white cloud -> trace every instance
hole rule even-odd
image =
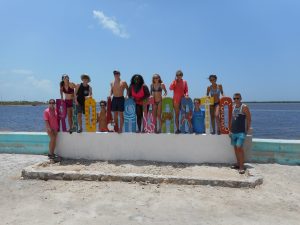
[[[102,27],[111,31],[116,35],[122,38],[129,38],[129,35],[125,29],[125,27],[117,22],[115,18],[112,18],[107,16],[101,11],[99,11],[93,10],[93,14],[94,18],[98,19],[99,23]]]
[[[12,68],[11,73],[15,74],[24,75],[30,75],[34,73],[30,70],[22,69],[13,69]]]

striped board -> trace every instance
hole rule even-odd
[[[153,96],[152,96],[148,98],[147,102],[148,110],[145,111],[143,115],[143,126],[144,132],[149,133],[154,133],[155,131],[155,126],[156,120],[153,115],[153,108],[154,100]]]
[[[65,118],[66,120],[67,111],[66,102],[60,99],[56,99],[56,109],[58,117],[59,131],[67,132],[66,131],[66,123]]]
[[[207,96],[200,98],[201,102],[202,103],[200,104],[205,106],[205,132],[206,134],[210,134],[211,124],[210,109],[210,105],[213,105],[214,103],[214,98],[212,97]]]

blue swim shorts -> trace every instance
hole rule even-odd
[[[232,133],[231,136],[231,145],[239,147],[242,147],[245,140],[246,134],[247,133]]]

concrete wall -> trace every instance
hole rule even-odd
[[[197,135],[153,134],[139,134],[125,133],[121,134],[111,133],[88,133],[74,134],[60,133],[59,136],[57,146],[57,152],[63,157],[79,159],[80,158],[98,160],[149,160],[165,162],[200,163],[233,163],[235,160],[235,156],[228,135]],[[251,142],[251,135],[248,138],[248,147]]]
[[[60,133],[58,139],[58,144],[57,151],[63,155],[71,158],[104,159],[102,160],[113,159],[149,160],[166,161],[193,162],[232,162],[234,158],[233,152],[227,135],[223,135],[219,136],[215,135],[197,135],[151,134],[133,134],[127,133],[119,135],[112,133],[84,133],[80,134],[74,133],[71,135],[67,133]],[[247,141],[246,150],[246,155],[249,162],[268,163],[275,163],[295,165],[300,165],[300,140],[259,139],[253,139],[251,149],[251,136],[249,136]],[[0,153],[47,154],[49,138],[45,132],[0,132]]]
[[[13,153],[34,154],[44,154],[48,153],[48,148],[49,138],[45,132],[0,132],[0,153]]]
[[[249,154],[249,160],[253,162],[266,163],[274,163],[294,165],[300,165],[300,140],[290,140],[270,139],[253,139],[251,151],[250,149]]]

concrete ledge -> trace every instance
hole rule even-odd
[[[240,175],[234,170],[229,169],[228,166],[224,167],[219,166],[197,165],[169,164],[164,164],[152,162],[152,163],[147,162],[146,168],[152,166],[159,167],[163,170],[166,167],[173,167],[171,172],[180,175],[156,174],[152,174],[145,171],[145,173],[139,173],[137,172],[140,168],[139,162],[130,162],[132,168],[129,169],[133,172],[129,172],[123,171],[118,168],[118,172],[109,172],[98,170],[88,169],[76,171],[76,166],[78,163],[71,162],[64,168],[59,164],[41,163],[27,167],[22,170],[22,174],[23,178],[28,179],[55,180],[72,180],[95,181],[112,181],[135,182],[158,184],[164,183],[165,184],[190,185],[205,185],[238,188],[253,188],[263,183],[263,178],[255,171],[254,167],[247,163],[246,175]],[[179,174],[184,170],[191,171],[191,169],[194,171],[189,174],[181,175]],[[194,176],[197,172],[206,174],[201,176]],[[213,173],[209,174],[200,170],[209,170]],[[114,164],[118,167],[121,165],[117,162]],[[194,170],[196,165],[198,171]],[[178,172],[178,167],[181,171]],[[74,170],[71,169],[72,165]],[[114,162],[110,162],[112,165]],[[92,162],[90,164],[91,167]]]

